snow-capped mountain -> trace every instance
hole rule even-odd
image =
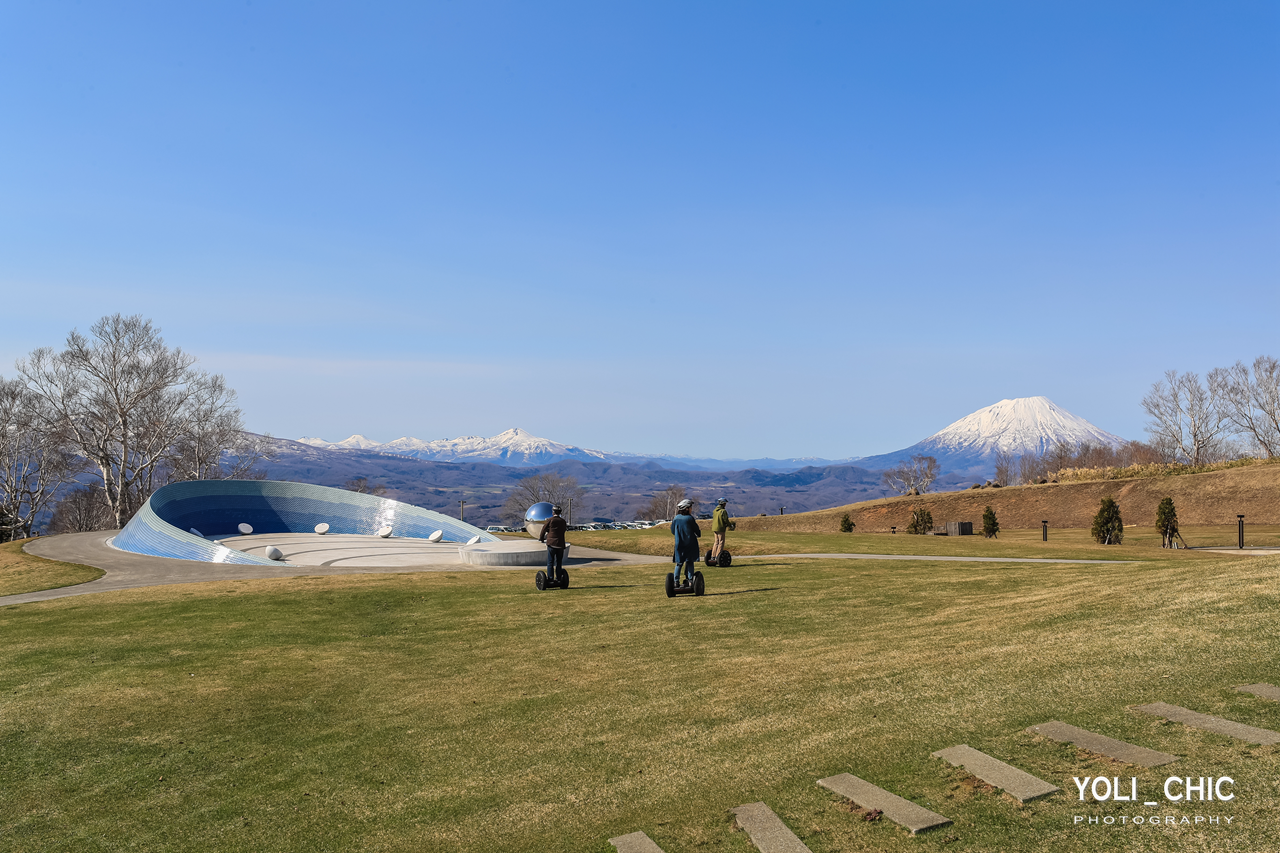
[[[339,442],[330,442],[316,438],[301,438],[299,442],[327,449],[364,449],[397,454],[424,460],[454,462],[462,461],[487,462],[514,467],[529,467],[553,463],[567,459],[578,459],[584,461],[606,461],[606,454],[556,442],[535,436],[519,428],[512,428],[492,437],[468,436],[452,439],[426,441],[410,437],[403,437],[381,444],[357,434]]]
[[[875,469],[888,468],[917,454],[935,456],[944,472],[972,472],[979,475],[992,469],[997,452],[1006,451],[1016,457],[1029,453],[1042,455],[1060,441],[1075,447],[1083,443],[1118,447],[1124,440],[1061,408],[1045,397],[1037,396],[1002,401],[972,413],[916,444],[898,451],[860,459],[856,463],[861,467]]]

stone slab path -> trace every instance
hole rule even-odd
[[[1020,801],[1024,802],[1056,792],[1062,789],[967,745],[959,745],[932,753],[932,757],[942,759],[955,766],[960,767],[984,782],[1009,794]]]
[[[745,831],[756,848],[763,853],[812,853],[809,849],[781,820],[764,802],[758,802],[741,806],[730,810],[736,817],[736,824]]]
[[[664,853],[661,848],[642,831],[638,831],[629,834],[609,839],[609,843],[613,845],[619,853]]]
[[[1260,728],[1192,711],[1188,709],[1160,702],[1137,706],[1136,710],[1185,724],[1190,727],[1235,738],[1244,741],[1264,745],[1280,743],[1280,732]]]
[[[1262,683],[1255,684],[1236,687],[1237,691],[1249,693],[1267,699],[1280,702],[1280,688],[1270,684]]]
[[[886,817],[907,829],[914,835],[923,831],[952,824],[951,820],[855,776],[848,774],[841,774],[818,780],[818,784],[851,801],[862,808],[879,810]]]
[[[1081,748],[1129,763],[1146,767],[1154,767],[1170,763],[1177,760],[1176,756],[1127,743],[1081,729],[1059,721],[1053,721],[1029,727],[1026,731],[1044,736],[1057,741],[1071,743]]]

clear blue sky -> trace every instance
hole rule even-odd
[[[1001,398],[1043,394],[1108,431],[1143,438],[1142,395],[1166,368],[1201,371],[1280,350],[1280,7],[1276,2],[480,3],[76,3],[0,1],[0,373],[11,377],[13,360],[111,312],[141,313],[238,390],[249,428],[286,437],[490,435],[512,426],[588,448],[724,456],[868,455],[903,447]]]

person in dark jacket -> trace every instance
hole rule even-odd
[[[547,544],[547,566],[546,573],[549,578],[556,579],[562,567],[563,558],[566,546],[565,537],[567,523],[561,516],[562,508],[557,505],[552,508],[553,515],[544,525],[539,539]]]
[[[673,561],[676,565],[674,576],[677,583],[680,583],[681,568],[685,570],[685,583],[692,584],[694,574],[694,565],[699,558],[699,539],[701,531],[696,519],[691,515],[692,502],[686,498],[677,504],[677,514],[670,524],[675,542]]]

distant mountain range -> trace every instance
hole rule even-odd
[[[535,436],[520,428],[512,428],[492,437],[466,436],[452,439],[424,440],[406,436],[386,443],[379,443],[357,433],[337,443],[314,437],[302,437],[297,441],[314,447],[332,450],[372,450],[403,455],[426,461],[480,461],[512,467],[537,467],[571,459],[587,462],[608,462],[638,465],[654,463],[671,470],[727,471],[754,468],[766,470],[795,470],[808,466],[849,464],[853,459],[834,460],[815,458],[712,459],[664,454],[649,455],[586,449]]]
[[[570,460],[654,467],[670,470],[722,472],[753,469],[784,472],[806,468],[851,465],[870,470],[885,470],[919,453],[936,457],[943,472],[979,479],[992,475],[996,454],[1002,450],[1015,456],[1045,452],[1061,440],[1075,446],[1084,443],[1117,447],[1124,440],[1059,407],[1043,396],[1004,400],[966,416],[925,439],[900,450],[868,457],[849,457],[841,459],[803,458],[712,459],[664,454],[648,455],[586,449],[538,437],[516,427],[492,437],[471,436],[428,441],[405,436],[382,444],[357,434],[336,443],[308,436],[297,440],[303,444],[327,450],[369,450],[440,462],[485,462],[508,467],[540,467]]]
[[[725,496],[734,515],[774,514],[827,508],[889,495],[880,473],[917,453],[937,457],[942,473],[933,488],[938,491],[958,489],[993,476],[996,452],[1043,453],[1059,441],[1117,446],[1123,440],[1064,410],[1042,396],[1002,401],[968,415],[925,439],[899,451],[865,458],[727,460],[668,455],[647,455],[590,450],[534,436],[522,429],[511,429],[490,438],[475,436],[429,441],[406,437],[382,444],[357,434],[336,443],[317,438],[275,441],[276,459],[264,466],[266,477],[340,487],[359,476],[387,487],[387,496],[453,515],[466,500],[466,520],[481,524],[507,523],[499,509],[518,480],[539,472],[576,477],[587,493],[573,512],[576,520],[631,520],[656,492],[677,484],[707,504]]]

